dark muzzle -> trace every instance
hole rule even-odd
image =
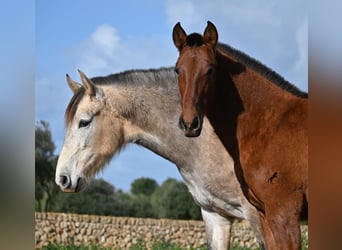
[[[183,118],[184,117],[180,116],[179,121],[179,128],[183,130],[186,137],[196,137],[200,135],[202,127],[202,123],[201,119],[197,116],[193,119],[191,123],[186,123]]]

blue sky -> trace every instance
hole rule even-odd
[[[44,120],[49,121],[54,141],[57,147],[55,154],[59,154],[64,139],[64,111],[72,95],[65,81],[65,74],[69,73],[73,79],[78,80],[77,69],[81,69],[90,77],[110,74],[129,69],[144,68],[154,68],[174,65],[178,55],[171,36],[173,25],[179,21],[187,32],[203,32],[208,19],[215,24],[219,33],[219,40],[241,50],[264,63],[303,90],[307,91],[308,71],[307,56],[308,50],[308,22],[306,1],[281,1],[267,0],[233,1],[217,0],[212,1],[194,0],[184,1],[176,0],[114,1],[104,0],[98,1],[64,0],[52,1],[36,0],[35,22],[36,46],[36,72],[35,121]],[[161,183],[168,177],[181,178],[175,166],[146,149],[132,145],[115,157],[104,171],[98,175],[111,183],[116,187],[128,191],[132,180],[143,176],[152,178]]]

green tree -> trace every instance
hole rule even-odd
[[[114,187],[109,183],[101,179],[93,179],[90,183],[86,189],[79,193],[65,193],[59,196],[57,204],[54,210],[58,212],[74,213],[85,214],[108,215],[120,215],[126,216],[131,213],[130,209],[129,202],[125,203],[126,207],[122,207],[123,201],[124,199],[120,201],[120,196],[122,196],[122,193],[116,191]]]
[[[55,145],[52,140],[51,131],[50,133],[49,124],[45,121],[40,121],[35,128],[35,202],[37,211],[50,211],[54,203],[55,197],[59,191],[59,189],[54,181],[55,171],[57,161],[57,157],[54,155]]]
[[[149,218],[155,218],[156,214],[152,206],[151,201],[151,196],[155,191],[158,187],[157,183],[154,179],[142,177],[135,180],[131,183],[131,204],[133,211],[133,212],[132,216],[136,217]]]
[[[184,183],[171,178],[168,178],[153,194],[151,200],[152,204],[154,208],[157,212],[159,218],[184,219],[201,219],[200,209],[194,202],[192,197]]]
[[[132,215],[130,215],[134,217],[147,218],[157,218],[157,215],[152,205],[151,201],[151,197],[143,194],[138,194],[140,195],[132,195],[131,198]]]
[[[134,217],[134,208],[132,204],[132,199],[131,195],[122,191],[123,190],[118,190],[117,192],[117,196],[116,205],[113,209],[113,215],[115,216],[119,216]]]
[[[131,193],[137,195],[141,194],[149,196],[153,194],[158,186],[158,184],[154,179],[142,177],[135,180],[131,183]]]

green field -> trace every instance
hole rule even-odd
[[[88,246],[80,246],[70,245],[66,246],[58,244],[51,244],[47,246],[42,248],[42,250],[112,250],[112,248],[107,248],[92,244]],[[177,245],[169,243],[170,242],[155,242],[152,246],[152,250],[184,250],[187,248],[183,248]],[[129,250],[147,250],[146,244],[143,241],[139,240],[138,243],[130,247]],[[307,237],[302,237],[302,249],[305,250],[307,249],[308,241]],[[234,246],[234,245],[230,247],[230,250],[251,250],[250,248],[244,247]],[[207,247],[203,247],[198,250],[207,250]],[[195,250],[195,248],[190,248],[190,250]],[[117,249],[120,250],[122,249]]]
[[[52,244],[50,245],[42,248],[42,250],[112,250],[112,248],[107,248],[99,246],[94,245],[86,246],[75,246],[71,245],[65,246],[57,244]],[[187,249],[188,250],[187,248],[183,248],[177,245],[166,242],[155,242],[152,247],[152,250],[183,250]],[[147,248],[145,243],[141,241],[138,242],[138,243],[129,248],[129,250],[146,250]],[[250,250],[250,248],[244,248],[236,246],[232,246],[231,245],[230,250]],[[198,250],[207,250],[207,247],[203,247]],[[190,250],[195,250],[195,248],[190,248]]]
[[[98,246],[69,246],[55,245],[51,245],[43,248],[41,249],[48,250],[112,250],[112,248],[106,248]],[[179,246],[171,244],[166,244],[168,245],[162,244],[155,244],[153,250],[188,250],[187,248],[183,248]],[[130,250],[144,250],[148,249],[144,246],[135,245],[128,249]],[[249,248],[244,248],[236,246],[232,246],[229,250],[252,250]],[[198,250],[207,250],[207,247],[203,247]],[[195,248],[189,248],[191,249],[195,250]]]

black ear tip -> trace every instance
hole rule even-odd
[[[214,26],[214,24],[210,21],[208,19],[207,24],[208,25]]]
[[[173,26],[175,27],[180,26],[180,22],[179,21]]]

